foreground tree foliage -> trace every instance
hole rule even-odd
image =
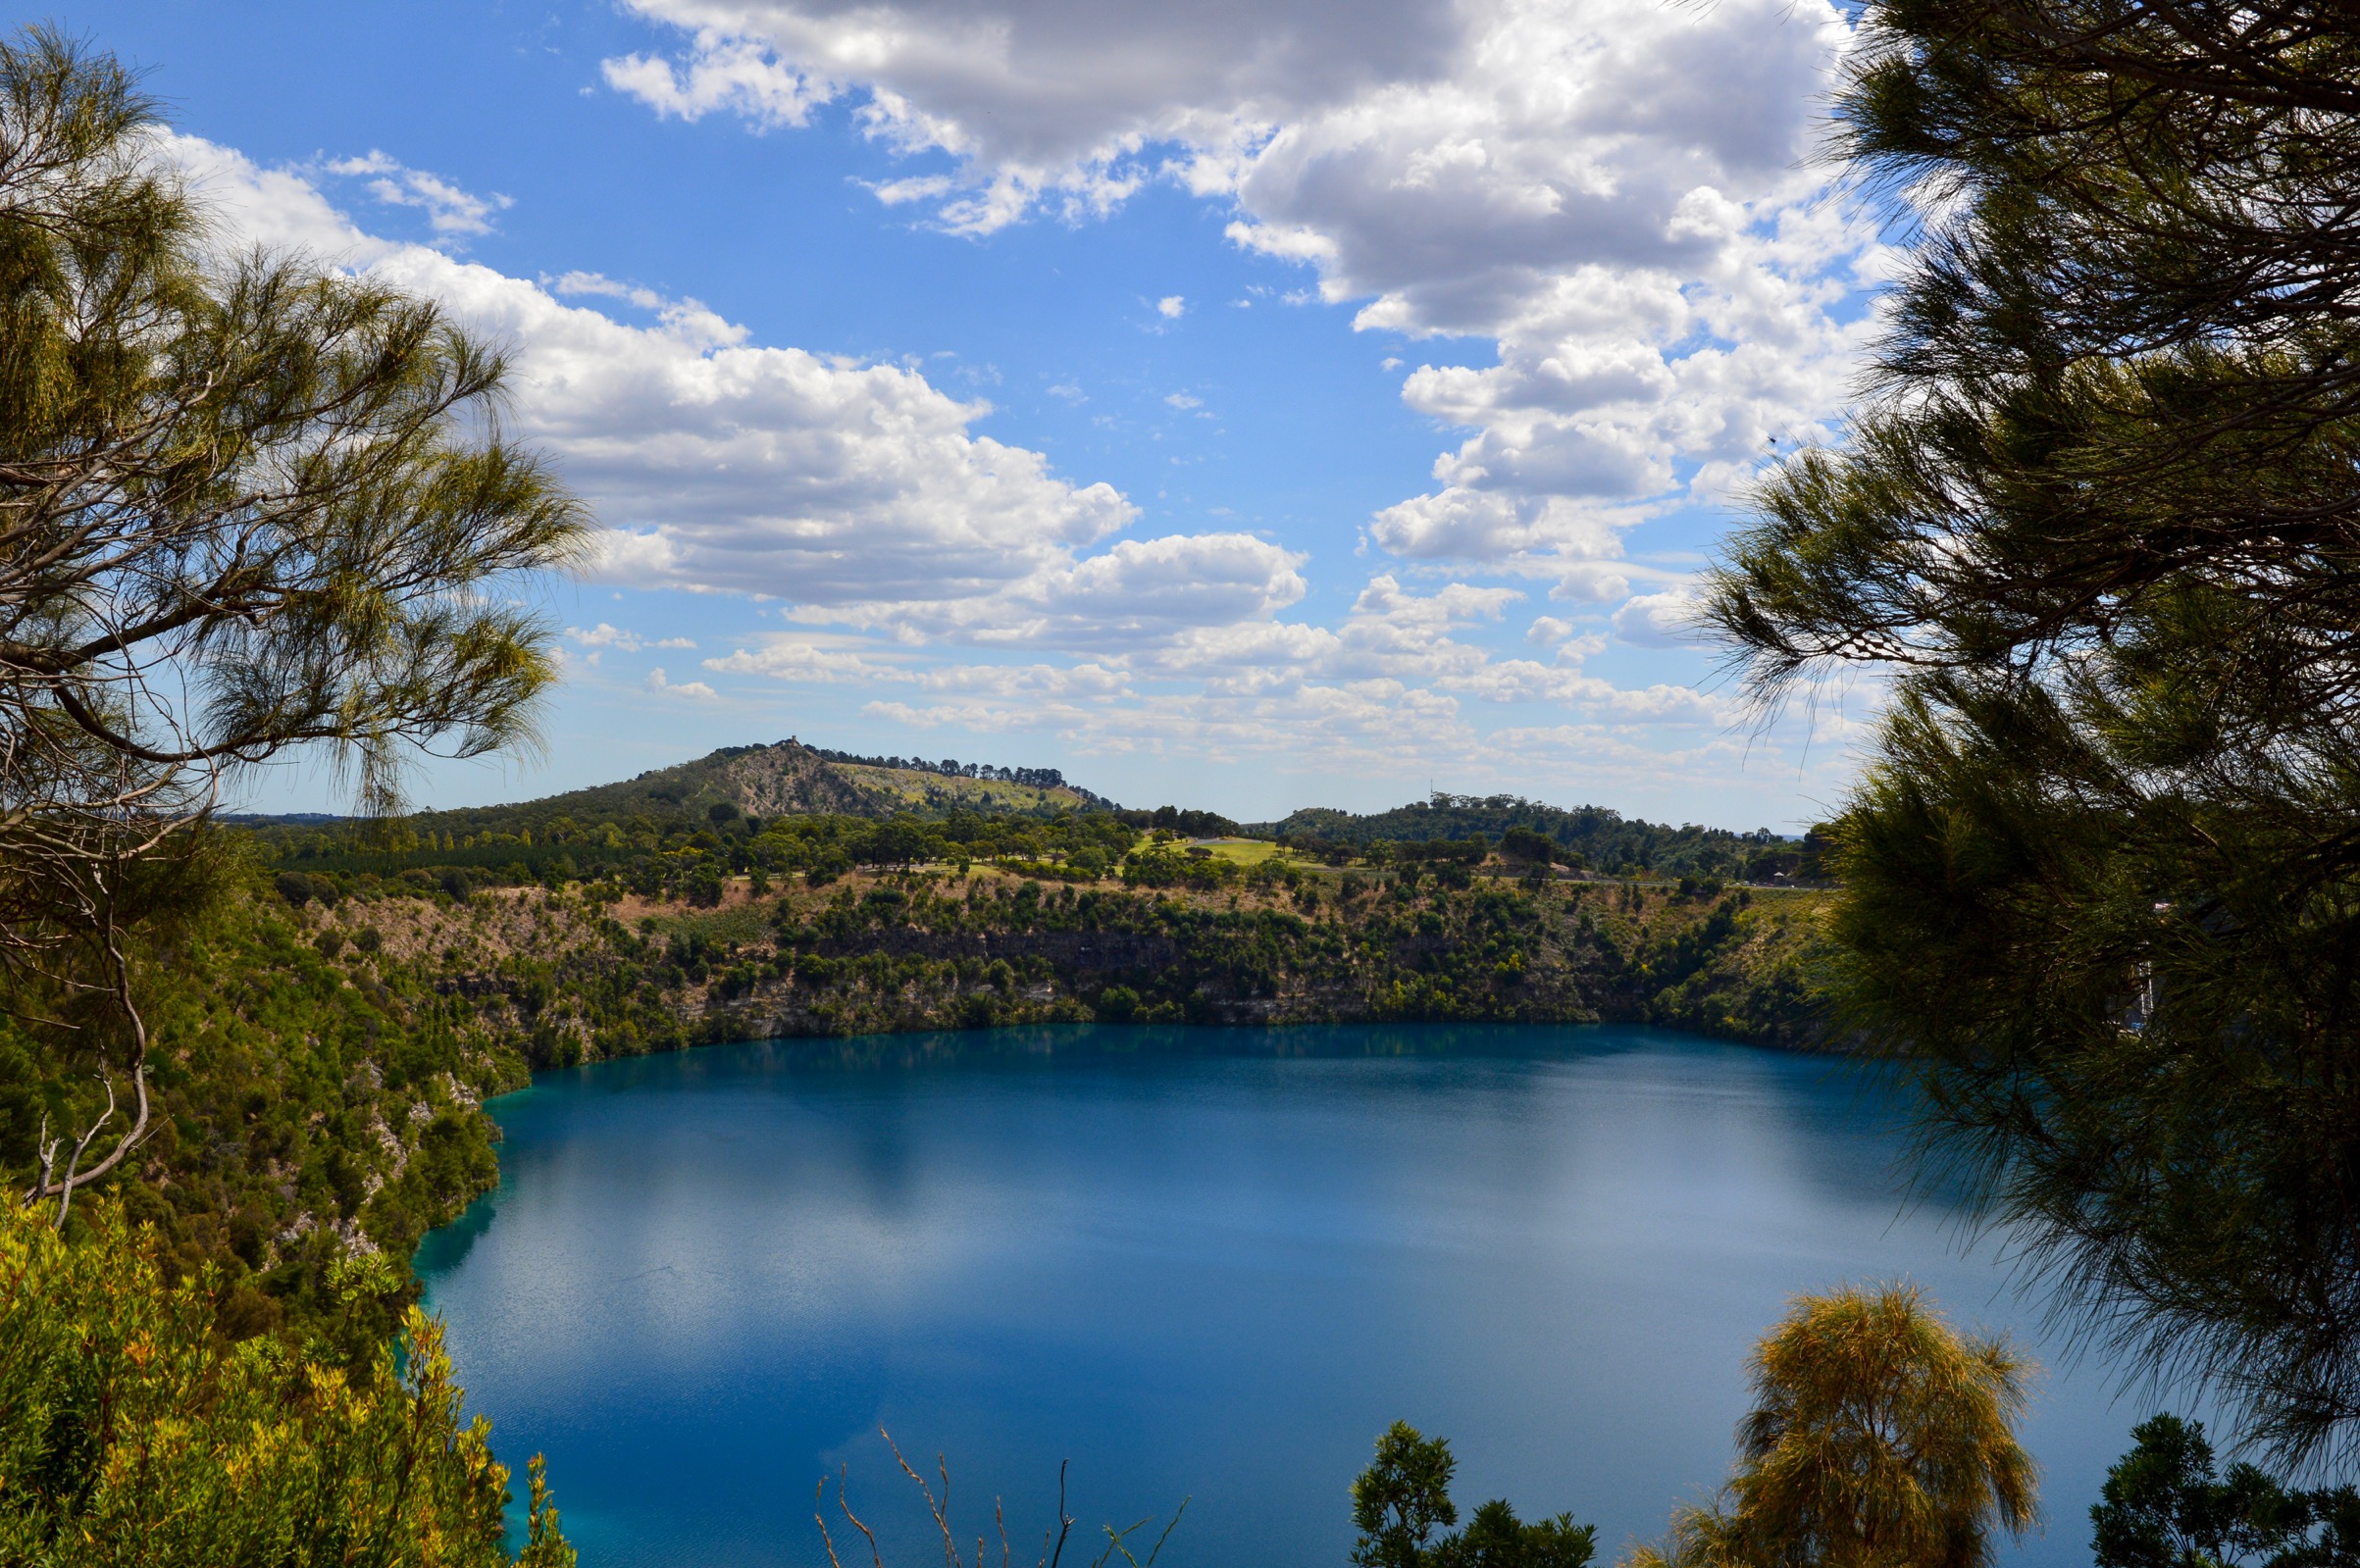
[[[2035,1469],[2013,1434],[2023,1412],[2028,1364],[2002,1340],[1964,1338],[1948,1327],[1913,1287],[1891,1286],[1804,1297],[1757,1349],[1749,1373],[1758,1403],[1740,1424],[1737,1469],[1714,1505],[1678,1509],[1666,1543],[1636,1549],[1625,1568],[1987,1568],[2000,1531],[2019,1536],[2035,1523]]]
[[[503,362],[425,301],[293,258],[223,252],[154,142],[155,111],[119,63],[37,28],[0,46],[0,707],[11,816],[177,800],[224,765],[256,762],[295,744],[325,741],[344,750],[372,806],[396,801],[402,743],[447,741],[462,756],[507,746],[528,735],[533,700],[555,676],[542,627],[495,592],[506,578],[563,563],[584,541],[585,515],[537,461],[497,433]]]
[[[2346,7],[2109,0],[1875,0],[1841,106],[1848,150],[1863,183],[1897,195],[1918,235],[1871,395],[1846,447],[1787,463],[1715,578],[1708,607],[1766,701],[1847,665],[1881,668],[1894,683],[1879,757],[1836,831],[1844,888],[1833,928],[1858,1027],[1924,1071],[1933,1152],[2016,1237],[2087,1327],[2173,1373],[2211,1380],[2255,1435],[2288,1458],[2350,1458],[2360,1408],[2360,37]]]
[[[1458,1509],[1448,1494],[1457,1465],[1446,1439],[1425,1437],[1406,1422],[1397,1422],[1378,1439],[1371,1464],[1353,1484],[1354,1520],[1359,1536],[1350,1560],[1360,1568],[1585,1568],[1595,1553],[1595,1526],[1575,1525],[1569,1512],[1534,1522],[1520,1521],[1505,1498],[1480,1504],[1464,1528],[1437,1538],[1435,1531],[1458,1523]]]
[[[2291,1488],[2250,1463],[2238,1462],[2221,1476],[2202,1426],[2165,1413],[2134,1428],[2135,1448],[2110,1470],[2101,1501],[2091,1509],[2094,1562],[2101,1568],[2348,1568],[2360,1563],[2360,1493],[2349,1487],[2305,1491]]]
[[[74,1189],[119,1161],[147,1130],[146,1038],[123,934],[154,907],[155,865],[184,855],[227,772],[309,743],[332,746],[372,812],[397,802],[404,746],[423,743],[472,755],[528,739],[534,701],[555,676],[544,627],[513,604],[516,576],[566,562],[586,537],[582,508],[497,430],[502,360],[453,327],[436,306],[295,258],[232,253],[214,243],[157,136],[155,110],[119,62],[37,27],[0,41],[0,957],[114,998],[128,1034],[86,1064],[136,1099],[94,1145],[85,1128],[47,1138],[35,1197],[56,1197],[61,1224]]]
[[[395,805],[406,746],[474,754],[528,740],[535,702],[555,675],[545,628],[515,605],[520,576],[565,564],[587,536],[582,508],[498,430],[502,362],[424,302],[296,258],[231,251],[186,195],[149,102],[118,61],[36,27],[0,40],[0,1159],[32,1175],[19,1201],[0,1202],[0,1561],[490,1564],[500,1560],[505,1481],[480,1424],[463,1429],[434,1326],[413,1314],[398,1377],[383,1330],[405,1282],[348,1217],[369,1175],[349,1154],[385,1074],[340,1039],[276,1038],[254,1006],[204,1042],[180,1030],[191,995],[295,990],[295,1025],[351,1012],[316,986],[269,986],[261,975],[188,972],[217,927],[207,907],[241,881],[234,850],[203,827],[228,776],[298,745],[330,746],[371,813]],[[378,1225],[398,1233],[483,1184],[489,1150],[454,1105],[419,1136],[419,1189]],[[257,1188],[292,1197],[303,1183],[337,1192],[343,1226],[281,1231],[238,1200]],[[77,1189],[130,1174],[180,1177],[174,1196],[126,1183],[149,1228],[76,1209]],[[321,1340],[270,1336],[283,1296],[341,1326]],[[530,1561],[571,1561],[537,1494]],[[297,1137],[283,1102],[299,1093],[318,1107]],[[275,1266],[279,1295],[240,1283]],[[304,1252],[272,1262],[273,1234]]]
[[[508,1473],[492,1459],[485,1420],[464,1424],[437,1324],[414,1309],[405,1324],[402,1365],[381,1340],[357,1370],[324,1364],[266,1338],[232,1345],[215,1334],[213,1301],[199,1281],[169,1285],[146,1251],[152,1237],[128,1226],[102,1200],[86,1208],[88,1234],[71,1243],[14,1206],[0,1206],[0,1562],[57,1565],[376,1564],[388,1568],[457,1568],[517,1563],[533,1568],[570,1568],[574,1561],[535,1461],[525,1544],[513,1559],[502,1545]],[[341,1271],[355,1296],[375,1291],[383,1263],[361,1257]]]

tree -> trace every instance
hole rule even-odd
[[[223,251],[154,135],[156,108],[117,61],[41,27],[0,41],[0,960],[36,961],[57,982],[111,991],[130,1023],[127,1053],[141,1111],[118,1157],[145,1125],[144,1033],[135,1016],[122,933],[158,902],[155,862],[183,858],[228,775],[301,745],[330,746],[373,814],[397,806],[406,749],[417,744],[467,756],[529,741],[536,701],[555,677],[546,628],[515,601],[521,576],[567,564],[588,539],[584,509],[499,429],[504,363],[426,301],[294,258]],[[90,1171],[37,1186],[62,1203]]]
[[[1875,760],[1832,833],[1841,890],[1832,925],[1852,1025],[1922,1074],[1935,1172],[1960,1178],[2087,1330],[2161,1368],[2216,1384],[2253,1433],[2289,1457],[2350,1452],[2360,1398],[2360,35],[2341,7],[2103,0],[1873,0],[1839,108],[1854,175],[1914,236],[1870,392],[1841,450],[1804,452],[1776,471],[1711,580],[1707,609],[1767,706],[1842,668],[1875,668],[1891,684]]]
[[[2134,1448],[2110,1470],[2099,1503],[2091,1508],[2096,1568],[2349,1568],[2360,1561],[2360,1493],[2349,1488],[2294,1491],[2250,1463],[2237,1463],[2220,1478],[2202,1426],[2163,1413],[2133,1429]]]
[[[1757,1349],[1749,1370],[1757,1403],[1739,1425],[1737,1469],[1715,1505],[1675,1511],[1667,1543],[1636,1551],[1625,1568],[1986,1568],[1997,1529],[2020,1535],[2035,1520],[2035,1468],[2012,1431],[2024,1408],[2027,1363],[2001,1340],[1961,1338],[1928,1307],[1916,1287],[1888,1286],[1803,1297]]]
[[[1396,1422],[1378,1439],[1372,1464],[1353,1483],[1354,1520],[1360,1535],[1350,1559],[1360,1568],[1585,1568],[1595,1550],[1595,1526],[1574,1526],[1569,1512],[1530,1524],[1520,1521],[1505,1498],[1478,1506],[1466,1529],[1435,1540],[1435,1529],[1457,1524],[1459,1511],[1447,1493],[1457,1466],[1446,1439],[1428,1439],[1405,1422]]]

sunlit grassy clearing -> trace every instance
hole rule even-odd
[[[1278,846],[1268,840],[1234,838],[1189,840],[1190,846],[1207,848],[1215,858],[1224,859],[1245,867],[1257,865],[1280,853]]]

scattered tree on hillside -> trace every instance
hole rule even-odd
[[[1880,666],[1894,682],[1877,759],[1834,832],[1844,891],[1834,926],[1858,1027],[1924,1071],[1936,1157],[1961,1174],[2092,1329],[2180,1374],[2209,1378],[2283,1454],[2353,1453],[2360,1413],[2360,37],[2345,7],[2088,0],[1873,0],[1839,111],[1854,169],[1917,232],[1871,395],[1842,450],[1806,452],[1779,470],[1714,579],[1708,608],[1766,702],[1843,665]]]

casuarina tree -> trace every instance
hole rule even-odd
[[[112,1068],[129,1073],[145,1126],[144,1052],[122,933],[145,910],[185,894],[172,877],[229,774],[301,746],[329,748],[371,812],[394,807],[408,747],[475,754],[528,740],[536,702],[555,676],[547,630],[518,600],[523,578],[572,560],[588,537],[584,509],[500,430],[503,360],[430,303],[303,259],[235,249],[214,228],[169,159],[154,106],[117,60],[37,27],[0,41],[0,961],[32,962],[54,984],[96,988],[122,1004]],[[65,1198],[93,1173],[77,1149],[43,1138],[39,1193]]]
[[[1678,1509],[1665,1544],[1637,1548],[1625,1568],[1987,1568],[2000,1534],[2021,1535],[2035,1522],[2035,1469],[2013,1434],[2025,1404],[2027,1363],[2002,1340],[1963,1337],[1948,1327],[1914,1288],[1889,1286],[1802,1297],[1756,1350],[1749,1372],[1757,1402],[1739,1426],[1738,1466],[1714,1505]]]
[[[1785,462],[1711,578],[1706,610],[1766,705],[1844,670],[1869,672],[1888,698],[1867,774],[1835,828],[1841,990],[1856,1029],[1921,1073],[1936,1174],[1961,1180],[2091,1332],[2172,1373],[2211,1382],[2248,1432],[2289,1457],[2350,1455],[2360,1408],[2360,34],[2343,6],[2138,0],[1872,0],[1838,103],[1842,150],[1911,246],[1867,394],[1843,443]]]

